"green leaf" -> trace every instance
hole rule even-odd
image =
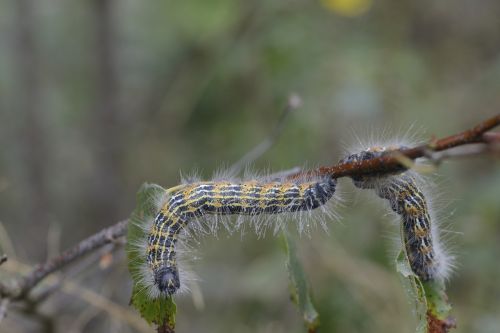
[[[427,301],[425,295],[425,291],[418,277],[412,271],[408,260],[405,251],[402,249],[399,253],[396,259],[396,266],[397,272],[401,274],[404,287],[407,294],[411,301],[412,301],[415,308],[415,312],[417,321],[417,326],[416,333],[427,333],[427,322],[426,318],[427,308]]]
[[[299,310],[303,317],[306,326],[309,332],[315,332],[319,326],[319,316],[313,304],[312,297],[312,292],[301,264],[297,257],[297,253],[295,243],[288,233],[285,231],[283,235],[287,257],[287,263],[286,263],[289,274],[290,284],[290,289],[292,301],[298,306]]]
[[[175,326],[176,304],[171,297],[161,297],[153,299],[148,295],[146,287],[140,279],[141,269],[146,259],[145,254],[133,245],[145,241],[147,237],[146,233],[140,226],[144,224],[148,219],[153,219],[156,213],[155,208],[155,199],[164,194],[166,190],[157,185],[144,183],[141,187],[136,195],[137,205],[131,216],[128,228],[126,251],[128,255],[128,266],[134,282],[131,299],[131,303],[140,313],[143,318],[150,324],[155,324],[159,326],[167,326],[173,329]]]
[[[454,320],[450,315],[452,308],[448,301],[448,298],[446,294],[444,282],[436,280],[432,280],[423,282],[412,271],[404,248],[402,248],[396,260],[397,271],[403,276],[403,283],[406,287],[407,294],[414,301],[418,323],[416,333],[429,333],[429,326],[432,326],[431,321],[438,322],[440,327],[446,327],[443,332],[447,332],[447,328],[454,327]],[[402,239],[404,240],[403,234]]]

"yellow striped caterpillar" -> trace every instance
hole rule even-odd
[[[278,220],[279,215],[291,213],[294,218],[299,220],[299,230],[303,229],[300,213],[306,213],[324,206],[334,195],[336,187],[336,180],[329,177],[323,177],[312,179],[294,180],[276,179],[264,181],[260,180],[236,181],[195,181],[181,186],[161,202],[159,210],[150,227],[145,252],[147,266],[144,272],[144,284],[153,289],[149,290],[153,297],[163,294],[170,296],[176,293],[181,286],[181,279],[176,256],[176,245],[184,232],[198,225],[200,219],[205,219],[210,216],[218,217],[231,215],[246,216],[254,223],[258,232],[263,220],[257,221],[256,218],[261,215],[269,215]]]
[[[412,270],[422,281],[426,281],[446,278],[451,268],[450,257],[446,255],[441,245],[437,226],[435,222],[431,220],[428,203],[417,178],[412,170],[404,171],[400,173],[386,176],[372,175],[351,177],[356,187],[364,189],[373,189],[378,196],[389,201],[392,211],[400,216],[402,224],[402,240],[408,261]],[[400,147],[374,147],[351,155],[341,161],[344,162],[355,162],[366,160],[386,154]]]

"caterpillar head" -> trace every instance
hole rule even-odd
[[[341,160],[340,159],[340,163],[353,163],[360,162],[380,157],[384,155],[389,154],[399,149],[404,149],[408,147],[400,145],[390,145],[388,146],[374,146],[367,149],[363,150],[358,153],[352,154]],[[373,177],[379,176],[376,174],[368,174],[370,175],[354,176],[352,178],[353,182],[356,187],[361,188],[372,188],[376,185],[373,182]],[[398,173],[406,170],[403,166]]]
[[[406,149],[406,146],[398,145],[392,145],[388,146],[377,146],[371,147],[362,151],[358,153],[352,154],[341,160],[342,163],[347,163],[358,162],[375,158],[388,154],[400,149]]]
[[[161,267],[154,271],[154,281],[156,285],[161,293],[166,293],[169,297],[176,293],[176,291],[180,288],[180,284],[179,273],[176,267],[166,266],[165,267]]]

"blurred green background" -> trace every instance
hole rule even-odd
[[[357,136],[368,139],[381,133],[403,133],[412,126],[420,139],[447,135],[470,127],[500,110],[500,2],[494,0],[392,1],[353,0],[289,1],[195,0],[173,1],[89,0],[85,1],[5,0],[0,2],[0,193],[1,246],[12,260],[33,265],[126,216],[133,210],[136,191],[145,180],[169,187],[178,184],[180,171],[189,174],[196,169],[204,178],[237,160],[266,137],[276,123],[291,91],[301,95],[304,106],[291,114],[277,144],[253,164],[256,170],[280,170],[298,166],[328,165],[336,162]],[[338,208],[342,223],[330,222],[330,235],[318,230],[298,240],[300,255],[313,288],[323,332],[414,332],[412,309],[393,266],[390,235],[398,234],[385,207],[372,195],[355,192],[349,181],[340,181],[345,205]],[[203,238],[194,269],[201,278],[197,292],[179,297],[178,332],[304,332],[302,320],[289,299],[285,258],[278,239],[269,234],[263,240],[251,235],[228,235],[222,232],[217,239]],[[439,168],[440,214],[450,231],[458,266],[448,284],[458,326],[457,332],[500,332],[500,204],[500,177],[498,157],[483,157],[443,163]],[[136,332],[136,328],[77,295],[59,292],[42,303],[43,318],[29,316],[14,308],[0,325],[1,332]],[[113,253],[111,265],[101,262],[67,269],[66,279],[95,291],[127,313],[131,286],[122,249]]]

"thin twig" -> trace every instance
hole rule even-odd
[[[37,266],[23,279],[21,295],[27,292],[44,278],[51,273],[62,268],[70,263],[92,251],[106,244],[113,242],[118,238],[124,236],[127,228],[128,220],[118,222],[118,223],[112,226],[102,230],[96,234],[82,241],[74,247],[65,251],[59,256],[43,264]]]
[[[101,310],[107,312],[114,317],[122,321],[127,323],[141,332],[149,332],[151,329],[146,322],[136,315],[132,310],[123,307],[104,297],[98,293],[90,289],[78,285],[70,281],[65,281],[62,286],[64,292],[78,297],[84,300],[88,303]]]
[[[110,300],[90,289],[69,278],[62,279],[60,276],[55,276],[52,274],[46,278],[43,282],[53,286],[60,283],[61,290],[66,294],[71,295],[84,301],[118,319],[128,323],[130,326],[134,327],[141,332],[150,332],[151,330],[147,323],[139,317],[137,313]],[[24,298],[12,300],[17,302],[22,301],[20,310],[25,313],[29,313],[38,317],[38,320],[42,319],[38,311],[39,307],[39,298],[26,295]],[[11,266],[8,270],[14,273],[30,272],[30,267],[23,263],[13,260]]]
[[[242,157],[229,168],[228,173],[231,175],[235,175],[239,173],[244,167],[250,164],[256,160],[260,157],[266,152],[275,144],[282,132],[286,121],[290,113],[301,106],[302,102],[299,96],[294,94],[291,94],[288,99],[287,103],[284,108],[276,124],[266,139],[261,142]]]
[[[0,258],[0,265],[1,265],[6,262],[7,262],[8,258],[6,254],[3,254]]]
[[[59,290],[61,286],[63,286],[65,280],[69,277],[79,276],[83,272],[88,271],[88,268],[96,264],[99,258],[102,258],[105,254],[109,254],[120,248],[124,244],[121,242],[122,238],[120,238],[111,244],[108,244],[104,246],[90,254],[84,259],[80,260],[73,265],[71,269],[64,272],[64,276],[59,275],[55,275],[53,281],[47,286],[30,295],[30,300],[35,303],[40,303],[49,297],[55,292]]]
[[[22,298],[35,286],[48,275],[63,268],[70,263],[81,257],[106,244],[116,241],[117,238],[124,236],[127,228],[128,220],[124,220],[110,227],[104,229],[92,236],[82,241],[72,248],[68,249],[58,256],[50,260],[43,264],[39,264],[19,281],[19,288],[12,290],[0,284],[0,296],[16,299]]]
[[[425,157],[427,158],[435,164],[438,164],[444,160],[458,158],[470,157],[480,155],[490,154],[494,155],[500,153],[500,144],[493,143],[491,144],[473,144],[451,148],[444,151],[438,152],[432,152]]]
[[[52,295],[52,294],[60,289],[62,285],[64,277],[56,277],[54,278],[59,279],[54,283],[46,287],[42,290],[34,295],[30,296],[29,301],[35,304],[39,304]]]
[[[451,148],[474,143],[479,143],[490,144],[494,142],[500,142],[500,134],[496,133],[485,133],[500,124],[500,114],[491,118],[466,131],[441,139],[432,141],[428,144],[421,145],[413,148],[407,148],[396,150],[393,153],[370,159],[357,162],[347,163],[341,163],[327,167],[320,167],[316,169],[298,173],[289,177],[293,179],[308,176],[323,176],[328,175],[334,178],[350,176],[381,174],[385,174],[401,170],[405,168],[401,160],[401,155],[413,160],[422,157],[426,157],[430,153],[443,151]]]

